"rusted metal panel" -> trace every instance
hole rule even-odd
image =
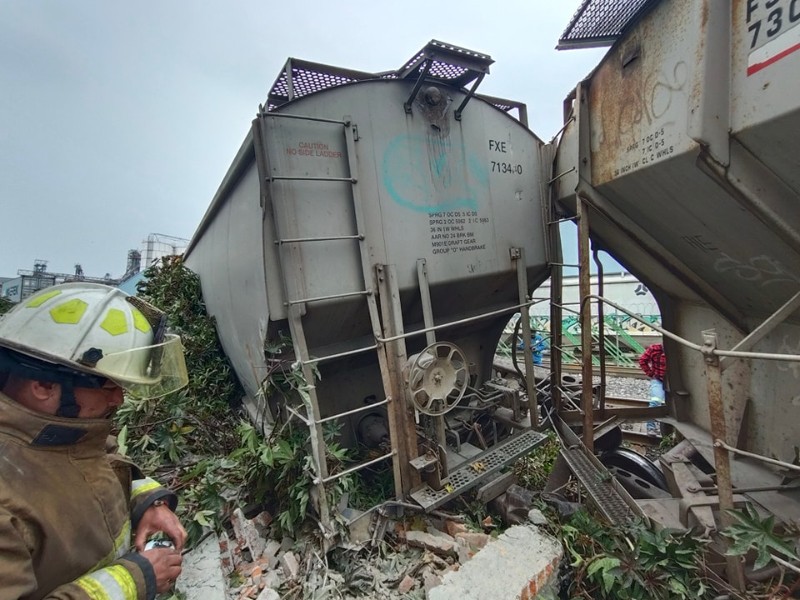
[[[575,188],[587,197],[592,213],[591,235],[645,283],[659,301],[665,327],[687,339],[700,340],[703,329],[716,329],[720,348],[732,348],[800,289],[800,155],[796,150],[800,132],[800,4],[791,0],[734,0],[727,2],[705,0],[696,2],[660,2],[621,37],[580,89],[589,89],[589,105],[578,110],[576,101],[568,103],[574,117],[584,110],[591,124],[590,149],[579,147],[580,123],[568,123],[558,150],[555,173],[569,173],[554,183],[564,208],[575,215]],[[792,363],[740,360],[720,378],[726,402],[720,414],[732,442],[770,456],[791,460],[796,442],[800,403],[797,393],[800,370]],[[709,430],[712,426],[704,364],[698,353],[668,344],[668,393],[676,415]],[[800,311],[796,311],[752,348],[756,351],[792,354],[800,349]],[[585,164],[591,167],[590,177],[582,182],[574,176]]]
[[[695,52],[699,51],[703,20],[703,4],[698,2],[670,3],[669,28],[664,27],[663,20],[647,18],[633,31],[616,45],[591,77],[590,86],[592,182],[597,186],[695,148],[697,144],[687,134],[688,107],[698,87]]]

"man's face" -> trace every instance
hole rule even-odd
[[[90,419],[105,418],[112,416],[118,406],[122,405],[123,399],[123,389],[110,381],[107,381],[102,388],[74,388],[74,394],[76,402],[80,408],[78,418]]]

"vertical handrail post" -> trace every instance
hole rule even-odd
[[[528,303],[528,283],[524,248],[510,248],[510,256],[516,266],[519,302],[522,306],[520,310],[523,338],[523,351],[530,420],[531,428],[537,428],[539,415],[535,381],[535,374],[532,357],[531,343],[532,341],[530,325],[530,313]],[[519,419],[520,415],[515,414],[514,418]],[[517,340],[512,340],[515,345]]]
[[[589,298],[591,294],[589,256],[590,250],[588,208],[582,197],[578,194],[576,201],[578,228],[579,277],[581,337],[582,380],[582,398],[581,405],[583,413],[583,442],[587,449],[592,453],[594,444],[594,415],[592,358],[591,303]]]
[[[714,440],[714,457],[720,513],[720,521],[723,527],[727,528],[734,522],[729,512],[734,509],[733,495],[729,452],[717,442],[727,443],[727,429],[724,403],[722,395],[720,360],[714,352],[717,348],[717,336],[714,330],[702,331],[703,343],[703,351],[705,366],[711,433]],[[741,591],[745,589],[743,569],[740,557],[736,556],[726,556],[728,581],[737,589]]]

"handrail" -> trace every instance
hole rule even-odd
[[[337,479],[354,472],[361,470],[386,459],[395,456],[398,450],[394,449],[389,452],[381,456],[363,463],[354,466],[343,471],[327,477],[320,480],[319,478],[315,478],[314,483],[316,484],[329,482]]]
[[[647,323],[642,318],[616,303],[601,296],[594,294],[590,294],[581,301],[582,310],[586,302],[592,299],[599,300],[617,309],[638,321],[642,322],[663,335],[684,346],[705,354],[727,357],[748,358],[767,360],[790,361],[795,361],[800,362],[800,355],[771,353],[749,352],[713,349],[709,349],[705,347],[689,341],[653,323]]]
[[[377,343],[369,346],[355,349],[334,354],[317,357],[304,361],[299,361],[299,364],[310,365],[329,360],[336,359],[378,349]]]
[[[317,423],[324,423],[329,421],[338,419],[365,411],[372,410],[377,407],[385,405],[389,403],[390,397],[383,400],[362,406],[352,410],[322,418],[317,421]]]
[[[498,310],[480,314],[475,316],[434,326],[416,330],[402,334],[385,338],[376,336],[376,341],[380,343],[386,343],[395,341],[426,333],[460,325],[511,312],[527,306],[531,306],[540,302],[546,301],[546,299],[533,299],[528,302],[522,303]]]
[[[324,118],[301,115],[297,115],[284,113],[269,113],[262,115],[267,118],[276,118],[293,119],[327,123],[341,125],[346,127],[352,123],[348,120],[336,120]]]

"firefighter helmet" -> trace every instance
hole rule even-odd
[[[69,383],[71,387],[97,387],[83,384],[93,378],[109,379],[134,396],[144,398],[161,396],[184,387],[188,381],[180,337],[166,333],[166,317],[162,312],[137,297],[129,296],[117,288],[92,283],[76,282],[46,288],[20,303],[0,320],[0,348],[7,348],[16,357],[12,362],[25,377],[35,379],[39,371],[42,379]],[[72,380],[65,380],[71,373],[76,377]]]

